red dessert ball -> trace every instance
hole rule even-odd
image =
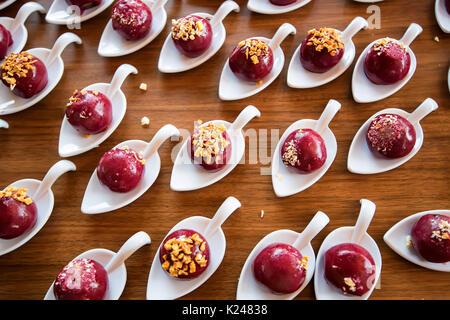
[[[209,124],[195,128],[194,132],[187,144],[188,151],[194,164],[201,165],[204,169],[212,171],[213,170],[218,170],[224,167],[228,162],[231,156],[231,141],[229,136],[226,131],[226,127],[223,125],[217,126],[210,122]]]
[[[30,197],[26,193],[27,189],[20,189],[13,187],[9,187],[4,191],[0,191],[0,238],[5,239],[11,239],[20,236],[30,229],[36,224],[37,218],[37,207]]]
[[[298,0],[269,0],[272,4],[282,6],[291,4],[297,1]]]
[[[143,38],[150,32],[152,20],[152,14],[150,8],[145,3],[140,0],[120,0],[113,7],[111,16],[113,29],[115,30],[123,37],[127,40],[137,40]]]
[[[322,138],[318,133],[311,129],[300,129],[294,131],[288,135],[281,147],[281,157],[284,164],[289,167],[297,169],[299,173],[307,174],[319,169],[323,166],[327,158],[327,152],[324,140]]]
[[[375,273],[376,269],[374,260],[368,251],[364,248],[356,244],[350,243],[343,243],[330,248],[325,254],[325,279],[346,294],[361,296],[367,292],[373,287],[375,279]]]
[[[85,90],[80,91],[76,90],[70,99],[66,107],[66,117],[69,123],[78,131],[85,134],[96,134],[105,131],[112,122],[112,106],[110,100],[103,94],[97,91]]]
[[[13,40],[10,31],[3,26],[4,25],[0,24],[0,60],[2,60],[7,54],[8,48],[13,44]]]
[[[272,70],[274,61],[272,49],[268,45],[266,42],[258,39],[246,39],[248,40],[241,41],[233,50],[229,58],[229,66],[232,72],[241,80],[253,82],[258,82],[265,78]]]
[[[110,189],[111,191],[123,193],[128,192],[135,188],[141,180],[144,171],[145,161],[137,152],[127,147],[113,149],[105,153],[101,158],[97,167],[97,175],[100,181]]]
[[[364,62],[364,70],[366,75],[374,84],[385,85],[397,83],[397,82],[402,80],[409,72],[411,62],[409,53],[407,52],[407,48],[401,43],[395,40],[384,38],[373,45],[366,55]]]
[[[406,119],[396,114],[380,114],[370,124],[366,136],[366,140],[371,151],[376,154],[379,154],[387,158],[399,158],[405,156],[410,153],[416,142],[416,135],[415,130],[411,123]]]
[[[428,214],[421,217],[412,228],[411,233],[411,241],[416,251],[425,259],[431,262],[438,263],[444,263],[450,261],[450,217],[448,216],[436,214]]]
[[[260,282],[276,293],[292,293],[299,289],[305,280],[308,257],[303,257],[302,255],[297,249],[290,245],[281,243],[275,243],[268,246],[258,254],[254,261],[253,270],[255,278]]]
[[[213,32],[209,21],[199,16],[193,15],[187,16],[176,20],[172,20],[172,27],[171,31],[172,39],[176,48],[184,55],[191,58],[197,57],[204,53],[211,45]]]
[[[159,256],[162,268],[172,277],[183,279],[191,279],[197,277],[207,269],[210,259],[210,251],[208,243],[202,235],[194,230],[186,229],[180,229],[168,235],[163,242],[159,252]]]
[[[55,296],[57,300],[103,300],[105,296],[108,286],[108,276],[106,271],[102,265],[96,261],[91,259],[81,258],[72,261],[61,270],[54,283],[53,290]]]
[[[318,30],[314,29],[309,31],[307,37],[302,43],[300,51],[300,60],[304,68],[312,72],[321,73],[328,71],[338,63],[342,58],[344,51],[344,43],[339,34],[335,29],[329,28],[321,28]]]
[[[79,7],[81,12],[79,13],[82,13],[86,10],[99,5],[101,4],[102,0],[66,0],[66,2],[70,5],[74,5]]]
[[[5,59],[6,59],[3,63],[1,69],[2,82],[11,89],[14,94],[23,98],[29,98],[43,90],[47,84],[48,80],[47,70],[45,64],[39,59],[24,51],[19,54],[13,53],[9,54]]]

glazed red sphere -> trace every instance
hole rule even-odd
[[[268,246],[259,253],[255,259],[253,265],[253,270],[255,278],[260,282],[276,293],[292,293],[299,289],[305,280],[306,274],[307,257],[303,257],[301,253],[297,249],[290,245],[282,243],[275,243]]]
[[[102,265],[96,261],[91,259],[81,258],[72,261],[61,270],[54,283],[53,290],[55,296],[57,300],[103,300],[105,296],[108,286],[108,276],[106,271]]]
[[[104,154],[101,158],[97,167],[97,175],[100,181],[112,191],[122,193],[128,192],[134,189],[141,180],[144,170],[145,161],[137,153],[137,152],[127,147],[119,148],[112,149]]]
[[[112,121],[112,106],[110,100],[103,94],[97,91],[85,90],[80,91],[75,91],[71,98],[70,98],[66,108],[66,117],[69,123],[78,131],[85,134],[96,134],[104,131],[108,128]]]
[[[409,53],[407,52],[407,48],[399,42],[389,39],[382,39],[374,44],[369,50],[365,57],[364,64],[364,70],[367,77],[375,84],[384,85],[393,84],[405,78],[409,71],[411,62]]]
[[[175,278],[186,279],[196,278],[206,270],[209,264],[210,258],[210,250],[207,240],[199,233],[190,229],[180,229],[168,235],[163,242],[159,251],[159,256],[162,268],[171,276]]]
[[[373,287],[375,279],[375,273],[376,269],[373,257],[370,254],[366,249],[356,244],[350,243],[345,243],[334,246],[326,251],[325,255],[325,279],[345,294],[361,296],[367,292]]]
[[[0,25],[0,60],[1,60],[6,56],[8,49],[13,43],[13,40],[10,31],[7,29],[1,24]]]
[[[411,233],[411,241],[416,251],[425,259],[434,263],[445,263],[450,261],[450,217],[448,216],[436,214],[428,214],[421,217],[412,228]]]
[[[269,0],[272,4],[277,5],[278,5],[282,6],[291,4],[297,1],[298,0]]]
[[[396,114],[380,114],[370,124],[366,136],[366,140],[370,149],[373,153],[381,155],[387,158],[399,158],[405,156],[410,153],[414,146],[416,141],[416,133],[414,128],[408,120]]]
[[[273,67],[273,62],[274,62],[272,49],[271,49],[266,42],[256,39],[246,39],[248,40],[241,41],[233,50],[229,58],[229,66],[234,75],[243,81],[258,82],[265,78],[271,71]]]
[[[79,7],[81,12],[79,13],[83,13],[83,11],[99,5],[101,4],[102,0],[66,0],[66,2],[70,5],[74,5]]]
[[[193,135],[190,138],[187,144],[187,150],[191,157],[193,163],[201,166],[205,169],[211,171],[218,170],[224,167],[228,162],[231,156],[232,147],[230,138],[224,125],[217,126],[212,123],[207,124],[207,125],[195,128]]]
[[[211,45],[213,32],[209,21],[199,16],[194,15],[190,15],[179,19],[171,21],[173,25],[171,31],[172,39],[176,48],[184,55],[191,58],[197,57],[204,53]]]
[[[338,63],[342,59],[344,52],[344,43],[341,38],[339,33],[335,29],[329,28],[321,28],[318,30],[314,29],[309,31],[307,36],[301,45],[299,57],[302,65],[305,69],[312,72],[321,73],[328,71]]]
[[[39,59],[24,51],[19,54],[13,53],[9,54],[5,59],[6,59],[3,63],[1,69],[2,82],[11,89],[14,94],[23,98],[29,98],[43,90],[47,84],[48,80],[47,70],[45,64]],[[12,76],[9,72],[13,74]]]
[[[152,20],[152,14],[150,8],[145,3],[140,0],[120,0],[113,7],[111,16],[113,29],[115,30],[123,37],[127,40],[137,40],[143,38],[150,32]]]
[[[297,169],[299,173],[307,174],[319,169],[323,166],[327,158],[327,152],[324,140],[322,138],[317,132],[311,129],[300,129],[294,131],[288,135],[281,147],[281,157],[284,164],[289,167]]]
[[[18,189],[13,187],[9,187],[4,191],[0,192],[0,238],[5,239],[12,239],[20,236],[30,229],[36,224],[37,218],[37,208],[31,198],[26,195],[26,189]]]

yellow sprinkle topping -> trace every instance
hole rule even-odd
[[[238,45],[241,48],[246,46],[245,50],[246,58],[251,60],[254,64],[258,64],[259,62],[259,57],[264,56],[268,56],[269,54],[269,48],[266,42],[263,41],[258,39],[248,39],[240,42]]]
[[[2,71],[2,79],[6,81],[9,85],[11,90],[15,89],[16,83],[16,77],[21,78],[27,76],[29,70],[33,70],[36,68],[32,65],[38,60],[33,60],[34,57],[26,51],[24,51],[18,54],[14,53],[10,53],[5,59],[1,67]]]
[[[199,128],[194,132],[192,142],[192,146],[194,149],[194,157],[206,157],[206,163],[211,165],[212,161],[212,157],[216,155],[215,159],[217,165],[220,160],[219,153],[223,152],[228,145],[227,141],[222,135],[225,130],[226,132],[226,127],[222,124],[219,126],[214,125],[215,124],[211,123]]]
[[[194,18],[191,16],[187,16],[177,20],[173,19],[171,24],[173,25],[171,30],[172,34],[172,38],[176,40],[181,39],[185,41],[190,40],[194,40],[196,36],[200,36],[205,28],[204,23],[200,20],[194,21]]]
[[[383,38],[376,42],[374,46],[374,51],[378,51],[378,55],[381,55],[381,52],[383,48],[388,48],[393,45],[397,44],[398,45],[405,51],[407,51],[407,47],[402,43],[396,40],[388,38]]]
[[[319,30],[313,29],[308,31],[308,34],[313,36],[307,42],[308,46],[314,45],[316,51],[322,51],[325,47],[329,53],[333,56],[337,54],[339,49],[344,49],[344,43],[339,34],[335,29],[331,28],[320,28]]]
[[[30,205],[33,202],[31,198],[27,196],[26,191],[27,193],[27,188],[18,188],[10,186],[11,187],[7,187],[5,191],[1,191],[0,194],[0,198],[7,197],[11,197],[14,199],[26,204],[26,205]]]

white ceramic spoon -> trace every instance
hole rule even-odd
[[[183,220],[176,224],[168,233],[168,235],[177,230],[182,229],[189,229],[194,230],[202,234],[209,246],[210,250],[210,259],[209,264],[206,270],[196,278],[190,279],[177,279],[170,276],[162,268],[159,257],[160,245],[155,255],[149,275],[147,287],[147,300],[162,300],[175,299],[185,295],[196,289],[209,279],[222,262],[225,253],[226,245],[226,239],[221,226],[232,213],[237,209],[241,207],[241,203],[235,198],[230,196],[221,205],[212,219],[200,216],[194,216]]]
[[[8,129],[9,128],[9,124],[4,120],[0,119],[0,128]]]
[[[381,39],[376,40],[369,44],[361,54],[354,68],[352,79],[352,92],[354,100],[359,103],[367,103],[381,100],[392,95],[401,89],[412,77],[417,67],[417,61],[413,51],[411,50],[410,46],[412,42],[423,30],[421,26],[415,23],[412,23],[407,30],[403,37],[398,41],[404,44],[407,48],[408,54],[409,52],[411,62],[408,74],[400,81],[394,84],[388,85],[379,85],[375,84],[370,80],[367,77],[364,71],[364,61],[368,52],[373,45]]]
[[[376,243],[370,235],[366,232],[374,215],[376,207],[374,203],[365,199],[361,199],[361,210],[357,221],[355,227],[342,227],[335,230],[326,237],[321,246],[317,255],[316,270],[314,277],[314,286],[316,299],[321,300],[367,300],[373,291],[381,273],[382,261],[379,249]],[[376,269],[375,272],[375,277],[372,288],[362,296],[347,295],[343,294],[341,290],[328,283],[324,277],[325,255],[326,251],[332,247],[342,243],[354,243],[359,245],[366,249],[374,259]]]
[[[442,263],[435,263],[427,261],[416,251],[412,245],[407,245],[408,241],[408,236],[410,236],[412,228],[421,217],[428,214],[438,214],[448,216],[450,216],[450,210],[431,210],[414,214],[401,220],[389,229],[385,234],[383,238],[387,245],[398,254],[407,260],[418,265],[432,270],[446,272],[450,272],[450,262]]]
[[[30,107],[37,103],[49,94],[58,83],[62,76],[64,71],[64,63],[61,57],[62,52],[70,43],[75,42],[81,45],[82,41],[78,36],[72,33],[63,33],[56,41],[52,49],[38,48],[27,50],[28,53],[42,60],[46,67],[48,75],[48,83],[42,91],[27,99],[18,96],[12,93],[9,87],[8,87],[0,83],[0,115],[15,113],[21,111]]]
[[[39,232],[48,220],[52,212],[54,203],[54,196],[51,188],[55,181],[63,174],[67,172],[76,170],[75,164],[67,160],[61,160],[51,167],[42,181],[34,179],[22,179],[12,183],[10,186],[27,189],[27,194],[31,197],[37,208],[37,220],[35,225],[29,230],[20,236],[13,239],[0,239],[0,256],[10,252],[18,248],[27,242]]]
[[[291,230],[277,230],[267,235],[257,244],[248,257],[241,272],[237,289],[236,300],[290,300],[296,297],[308,284],[313,277],[315,266],[315,254],[310,242],[330,221],[328,216],[319,210],[301,234]],[[262,250],[274,243],[285,243],[291,245],[300,251],[303,257],[308,257],[305,280],[298,290],[289,294],[282,294],[273,292],[255,279],[253,271],[253,264],[255,259]]]
[[[450,16],[447,11],[445,0],[435,0],[435,15],[438,23],[441,29],[446,33],[450,33]]]
[[[101,4],[92,8],[86,10],[80,15],[79,7],[70,5],[64,0],[54,0],[47,13],[45,18],[48,23],[62,25],[68,25],[75,24],[83,22],[96,16],[102,12],[110,6],[115,0],[102,0]]]
[[[66,116],[63,117],[60,133],[58,152],[61,157],[68,157],[80,154],[97,147],[112,134],[121,122],[125,114],[127,106],[127,101],[125,96],[121,89],[121,86],[130,73],[137,74],[138,72],[134,66],[127,64],[122,64],[116,71],[112,79],[111,83],[98,83],[90,85],[81,90],[88,90],[97,91],[107,96],[111,103],[112,107],[112,121],[109,127],[104,131],[100,133],[92,135],[86,135],[79,132],[69,123]]]
[[[187,150],[187,144],[190,139],[186,139],[179,151],[173,167],[170,184],[171,189],[177,191],[187,191],[194,190],[206,187],[220,180],[233,170],[240,161],[244,155],[245,149],[245,140],[242,131],[243,127],[254,117],[260,117],[260,112],[256,107],[249,105],[241,112],[233,123],[221,120],[214,120],[203,124],[202,127],[212,122],[218,126],[222,124],[227,128],[227,132],[231,141],[231,156],[224,167],[217,171],[209,171],[192,162],[191,157]]]
[[[5,8],[15,2],[17,0],[8,0],[2,3],[0,3],[0,10],[4,9]]]
[[[147,0],[143,0],[144,3],[149,6],[152,13],[152,20],[150,32],[144,37],[142,39],[129,41],[124,38],[116,31],[112,28],[112,21],[110,18],[102,34],[98,47],[98,53],[100,56],[111,57],[123,56],[135,52],[149,44],[154,39],[158,36],[165,26],[167,19],[167,14],[164,6],[168,0],[159,0],[153,1]]]
[[[160,171],[161,163],[158,150],[164,141],[173,136],[179,136],[180,132],[174,126],[169,124],[164,126],[157,132],[149,143],[139,140],[129,140],[121,143],[113,148],[127,147],[134,150],[139,154],[142,153],[142,158],[146,160],[144,172],[140,182],[134,189],[126,193],[120,193],[111,191],[108,187],[102,184],[98,178],[97,173],[97,169],[95,169],[91,177],[85,192],[81,207],[82,212],[88,214],[97,214],[107,212],[121,208],[129,204],[137,199],[150,188],[158,176]]]
[[[230,0],[228,1],[224,1],[215,14],[213,15],[206,13],[194,13],[194,14],[210,21],[212,29],[212,41],[210,46],[201,56],[194,58],[190,58],[180,53],[178,49],[175,46],[172,39],[171,33],[168,34],[161,51],[158,64],[159,71],[167,73],[171,73],[180,72],[195,68],[209,59],[222,47],[226,37],[226,31],[223,22],[224,18],[232,11],[239,12],[239,5],[235,2]]]
[[[437,103],[432,98],[427,98],[414,112],[410,113],[400,109],[394,108],[388,108],[380,111],[372,116],[363,124],[354,137],[348,154],[347,167],[350,172],[360,174],[372,174],[379,173],[391,170],[403,164],[413,157],[420,149],[423,143],[424,137],[422,128],[419,122],[430,113],[438,108]],[[391,113],[400,115],[409,121],[414,127],[416,134],[416,142],[413,148],[409,154],[403,157],[395,159],[388,159],[381,156],[374,155],[369,148],[366,141],[366,136],[369,125],[378,114]]]
[[[288,127],[279,141],[272,157],[272,181],[275,194],[279,197],[286,197],[300,192],[308,188],[320,179],[326,172],[334,161],[337,151],[337,142],[335,136],[328,126],[335,115],[341,108],[341,104],[337,100],[330,99],[322,114],[318,120],[305,119],[296,121]],[[321,168],[309,174],[300,174],[293,168],[288,168],[283,162],[281,158],[281,148],[287,136],[296,130],[309,128],[315,130],[324,140],[327,152],[327,157],[325,162]]]
[[[272,4],[269,0],[249,0],[247,4],[247,8],[251,11],[258,13],[265,14],[279,14],[289,12],[297,9],[309,3],[312,0],[297,0],[293,3],[288,5],[282,5],[284,6],[276,5]]]
[[[352,40],[353,36],[362,29],[366,29],[368,25],[367,21],[361,17],[355,17],[343,32],[336,30],[341,36],[344,43],[344,53],[339,63],[326,72],[322,73],[316,73],[306,70],[301,63],[300,58],[301,43],[292,57],[287,74],[287,80],[288,86],[295,88],[310,88],[320,86],[329,82],[335,79],[345,72],[349,68],[353,61],[355,56],[355,46]]]
[[[81,254],[72,260],[81,259],[91,259],[101,264],[107,272],[108,276],[108,288],[104,300],[118,300],[123,292],[127,279],[127,274],[126,267],[124,262],[135,252],[142,247],[151,243],[150,237],[147,233],[140,231],[132,236],[125,242],[117,253],[113,252],[113,251],[101,248],[89,250]],[[54,282],[53,282],[43,300],[56,300],[53,290]]]
[[[13,40],[13,44],[8,48],[7,55],[13,52],[17,53],[22,51],[27,41],[28,32],[24,24],[28,17],[33,13],[37,11],[41,13],[45,13],[45,9],[39,4],[35,2],[26,2],[19,10],[15,18],[5,17],[0,17],[0,24],[10,31]]]
[[[273,52],[273,67],[271,71],[262,81],[262,83],[257,83],[240,80],[234,75],[229,66],[229,59],[227,59],[222,71],[219,87],[219,98],[223,100],[236,100],[245,98],[253,95],[261,91],[271,84],[278,76],[283,68],[285,59],[284,53],[280,46],[281,42],[290,34],[295,34],[296,30],[295,27],[288,23],[284,23],[277,31],[272,39],[270,39],[263,37],[250,37],[252,38],[261,40],[267,42]]]

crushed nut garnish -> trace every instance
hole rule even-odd
[[[1,67],[2,71],[2,79],[9,85],[11,90],[14,90],[16,83],[16,78],[22,78],[27,76],[29,70],[35,70],[35,67],[32,65],[38,60],[33,60],[34,57],[26,51],[24,51],[18,54],[14,53],[10,53],[5,59]]]
[[[393,45],[396,44],[400,46],[403,50],[407,51],[407,47],[402,43],[394,39],[387,38],[383,38],[376,42],[374,46],[374,51],[378,51],[378,55],[381,55],[381,53],[383,49],[387,49]]]
[[[402,131],[402,127],[397,115],[391,114],[385,114],[374,119],[370,125],[367,133],[367,137],[369,141],[373,147],[377,146],[377,151],[390,151],[393,147],[394,143],[397,139]]]
[[[206,158],[206,164],[212,164],[214,160],[218,164],[222,159],[217,155],[224,151],[229,144],[229,142],[224,138],[223,134],[226,130],[226,126],[222,124],[219,126],[217,126],[212,123],[210,123],[204,126],[197,127],[193,135],[192,143],[192,147],[194,150],[194,155],[196,158],[199,157]]]
[[[5,191],[0,191],[0,198],[5,197],[11,197],[14,199],[26,204],[27,205],[31,205],[29,204],[33,203],[32,199],[26,194],[27,190],[26,188],[19,188],[10,186],[5,189]]]
[[[439,241],[445,240],[449,240],[450,238],[450,224],[448,221],[444,220],[441,219],[438,225],[438,230],[432,231],[432,233],[431,238],[436,239]]]
[[[354,281],[350,277],[346,277],[345,279],[344,277],[344,281],[347,286],[348,286],[350,291],[355,292],[356,290],[356,285]],[[345,288],[344,286],[344,291],[346,291]]]
[[[251,60],[254,64],[258,64],[259,62],[259,57],[268,56],[269,54],[269,48],[266,42],[263,41],[258,39],[248,39],[240,42],[238,45],[241,48],[245,47],[245,50],[246,58]]]
[[[295,144],[293,140],[292,140],[288,142],[288,146],[286,147],[285,151],[282,155],[282,159],[283,163],[287,166],[288,165],[295,166],[299,163],[297,151]]]
[[[409,234],[407,237],[406,235],[406,248],[410,248],[412,244],[411,237]]]
[[[308,31],[308,34],[313,36],[308,39],[307,44],[309,46],[314,45],[316,51],[322,51],[325,47],[332,56],[337,54],[339,50],[344,49],[344,43],[339,34],[335,29],[331,28],[320,28],[319,30],[313,29]]]
[[[146,163],[146,160],[141,157],[141,155],[137,154],[132,148],[131,150],[128,146],[124,146],[118,149],[126,151],[127,154],[129,154],[131,153],[135,158],[137,160],[143,165],[147,164]]]
[[[438,36],[435,36],[434,39],[434,41],[439,42],[440,40]]]
[[[301,265],[305,271],[306,269],[307,271],[309,257],[305,256],[303,256],[301,260]]]
[[[141,118],[141,126],[146,127],[148,127],[150,123],[150,119],[147,117],[145,116]]]
[[[139,87],[139,89],[143,91],[147,91],[147,84],[145,83],[141,83]]]
[[[172,27],[171,31],[172,35],[172,38],[176,40],[181,39],[185,41],[194,40],[196,36],[201,36],[205,28],[205,27],[202,21],[198,19],[195,23],[193,16],[187,16],[176,20],[172,18]]]

